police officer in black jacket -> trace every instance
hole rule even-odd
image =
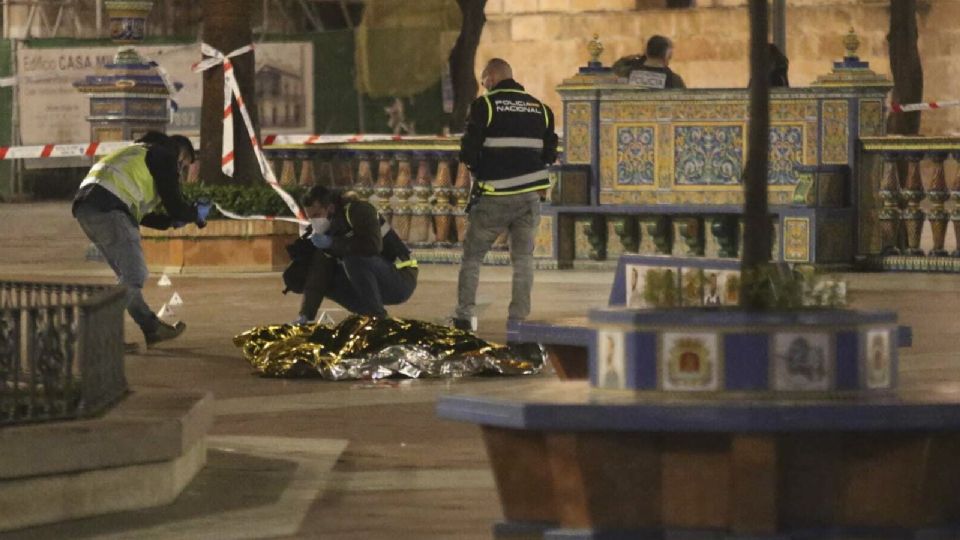
[[[458,303],[453,323],[457,328],[469,330],[474,313],[480,266],[485,255],[501,232],[508,232],[513,273],[512,294],[508,315],[510,320],[523,320],[529,315],[533,273],[534,240],[540,217],[540,203],[550,185],[546,166],[556,161],[558,140],[555,130],[555,118],[550,108],[528,93],[513,78],[512,69],[506,61],[496,58],[488,62],[482,73],[482,83],[487,93],[472,103],[465,132],[461,141],[460,160],[467,165],[474,178],[474,195],[479,196],[470,207],[458,285]]]
[[[418,274],[417,261],[411,257],[411,252],[397,234],[370,203],[358,200],[322,186],[314,186],[304,196],[301,202],[311,222],[310,229],[306,237],[314,247],[305,281],[299,319],[294,323],[301,324],[314,320],[324,297],[330,298],[353,313],[383,317],[387,315],[384,306],[400,304],[410,298],[416,287]]]

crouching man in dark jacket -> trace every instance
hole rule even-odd
[[[304,287],[300,316],[296,323],[301,324],[314,320],[324,298],[329,298],[352,313],[382,317],[388,316],[384,306],[401,304],[410,298],[416,288],[418,273],[417,262],[412,258],[410,250],[370,203],[353,199],[323,186],[313,186],[302,199],[302,206],[312,224],[305,236],[315,248],[312,253]]]

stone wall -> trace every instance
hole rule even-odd
[[[692,9],[638,9],[637,5],[650,5],[644,0],[488,0],[487,21],[478,52],[478,70],[486,59],[499,56],[512,62],[517,80],[556,109],[561,102],[554,88],[587,61],[586,44],[596,32],[606,47],[601,59],[607,66],[623,55],[641,52],[648,36],[661,33],[674,39],[676,46],[672,67],[683,76],[689,87],[744,87],[748,79],[748,18],[744,0],[709,0]],[[877,73],[890,73],[885,39],[889,25],[887,1],[827,2],[820,0],[789,1],[788,5],[787,55],[790,59],[790,80],[793,86],[806,86],[831,68],[831,62],[843,56],[842,37],[852,26],[862,40],[859,53]],[[925,100],[960,99],[957,81],[960,77],[960,29],[954,22],[960,18],[960,0],[930,0],[919,10],[920,50],[925,76]],[[960,134],[960,108],[925,113],[922,129],[925,134]]]

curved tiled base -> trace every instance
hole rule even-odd
[[[472,396],[446,396],[439,401],[439,416],[480,424],[507,522],[555,523],[541,538],[696,538],[844,538],[845,531],[874,531],[860,538],[939,538],[937,529],[960,523],[960,500],[955,495],[960,473],[960,396],[954,393],[904,392],[868,397],[758,399],[744,394],[656,396],[649,392],[620,392],[590,389],[586,382],[551,382],[530,387],[523,397],[494,391]],[[826,536],[802,536],[816,530]]]

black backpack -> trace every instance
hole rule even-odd
[[[284,287],[283,293],[292,292],[299,294],[303,294],[313,252],[316,248],[313,245],[307,238],[299,238],[294,242],[285,247],[292,261],[283,272],[282,276]]]

